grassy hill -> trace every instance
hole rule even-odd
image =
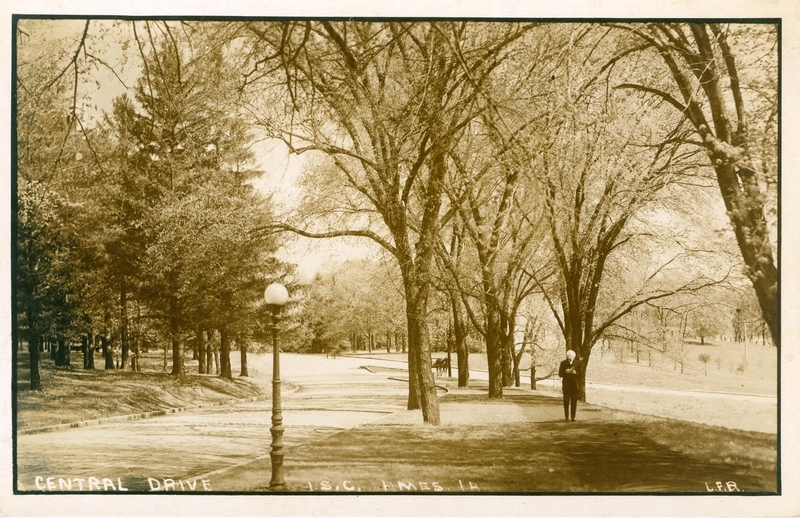
[[[587,381],[591,382],[646,387],[769,395],[777,395],[777,348],[753,343],[747,344],[745,362],[745,345],[740,343],[711,340],[702,345],[693,340],[685,342],[683,354],[683,370],[680,364],[659,351],[641,347],[637,358],[636,350],[626,346],[617,345],[611,349],[602,350],[599,344],[593,350],[587,371]],[[486,354],[472,353],[469,358],[471,369],[487,370]],[[530,369],[530,355],[525,353],[521,361],[521,369]],[[537,374],[544,376],[546,368],[539,362]],[[703,354],[709,355],[709,361],[705,364],[698,358]],[[552,366],[556,371],[560,359],[552,360]],[[435,357],[443,357],[446,353],[436,352]]]
[[[19,352],[17,359],[16,395],[17,399],[17,426],[20,430],[120,415],[133,414],[187,406],[209,404],[270,394],[269,382],[256,378],[237,378],[225,380],[215,375],[197,375],[197,362],[188,362],[186,376],[181,379],[171,376],[163,368],[161,353],[147,353],[140,356],[141,372],[126,370],[82,369],[82,356],[73,354],[73,363],[78,363],[70,368],[56,368],[48,357],[43,357],[40,371],[43,390],[33,392],[29,388],[28,352]],[[95,366],[102,366],[101,358],[97,354]]]

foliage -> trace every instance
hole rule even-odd
[[[53,72],[63,55],[55,44],[37,44],[20,32],[18,36],[19,56],[15,95],[17,117],[16,134],[16,180],[13,206],[15,221],[12,231],[16,291],[14,295],[16,330],[16,340],[25,340],[31,353],[30,378],[31,389],[40,389],[39,360],[39,346],[45,338],[58,339],[62,345],[61,363],[68,363],[68,349],[63,349],[80,321],[77,294],[79,287],[76,258],[72,251],[78,233],[73,221],[77,206],[73,200],[71,183],[80,164],[75,139],[70,138],[70,130],[74,125],[74,110],[69,111],[69,82]]]
[[[335,180],[347,193],[336,208],[297,222],[281,222],[278,227],[309,237],[323,238],[346,235],[368,237],[381,245],[397,259],[403,281],[408,321],[410,377],[409,408],[421,408],[426,422],[439,423],[438,404],[430,363],[430,339],[426,314],[433,256],[436,247],[448,153],[464,129],[479,111],[480,83],[492,73],[503,58],[505,49],[531,26],[510,24],[486,25],[307,21],[287,24],[255,23],[245,26],[252,37],[243,88],[256,93],[259,120],[269,136],[282,140],[292,153],[322,153]]]
[[[319,352],[340,348],[344,345],[351,347],[351,335],[375,335],[380,338],[386,337],[387,333],[393,338],[403,327],[402,317],[404,302],[397,273],[390,265],[368,259],[358,259],[344,262],[323,273],[319,273],[309,289],[309,301],[305,309],[306,324],[312,329],[312,350]]]
[[[642,92],[669,106],[681,119],[675,131],[688,123],[691,129],[689,133],[681,132],[681,140],[704,151],[715,175],[740,252],[774,342],[778,344],[777,273],[767,217],[775,200],[769,193],[776,177],[777,87],[777,26],[770,24],[653,23],[613,26],[632,36],[633,40],[619,56],[642,51],[654,56],[652,62],[663,61],[662,74],[654,74],[649,59],[647,69],[639,72],[638,77],[654,77],[662,82],[623,82],[616,87]]]
[[[26,251],[18,258],[32,268],[18,270],[21,297],[18,306],[47,327],[37,331],[70,339],[95,332],[102,338],[104,351],[120,339],[124,361],[131,330],[137,349],[155,329],[172,342],[174,374],[182,374],[182,345],[189,332],[199,327],[230,329],[231,333],[250,333],[269,257],[276,241],[269,235],[253,232],[269,218],[269,207],[248,182],[259,172],[252,170],[251,138],[236,105],[236,97],[221,47],[209,52],[204,29],[175,31],[170,23],[129,23],[143,67],[132,98],[124,95],[114,100],[112,112],[101,119],[79,109],[87,72],[98,66],[112,67],[89,48],[95,41],[87,21],[75,53],[64,66],[64,48],[40,61],[28,57],[28,47],[21,47],[18,87],[18,174],[19,180],[17,246]],[[21,33],[39,43],[45,24],[26,24]],[[109,26],[100,23],[97,38],[108,36]],[[36,297],[51,309],[31,305]],[[136,314],[133,323],[128,315],[132,309]],[[116,37],[125,34],[117,25]]]

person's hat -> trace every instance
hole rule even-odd
[[[574,360],[576,356],[576,353],[572,350],[568,350],[566,354],[567,358],[570,360]]]

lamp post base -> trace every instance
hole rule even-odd
[[[284,479],[283,466],[283,453],[271,453],[272,474],[269,489],[271,491],[278,491],[285,490],[286,486]]]

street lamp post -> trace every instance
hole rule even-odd
[[[271,459],[272,471],[269,489],[274,490],[281,490],[285,488],[283,469],[284,454],[283,449],[283,435],[281,399],[280,350],[278,339],[280,312],[281,308],[288,300],[288,292],[282,284],[272,283],[265,289],[264,298],[271,310],[272,315],[270,328],[272,333],[273,350],[272,411],[272,426],[270,430],[272,436],[271,451],[270,455]]]

